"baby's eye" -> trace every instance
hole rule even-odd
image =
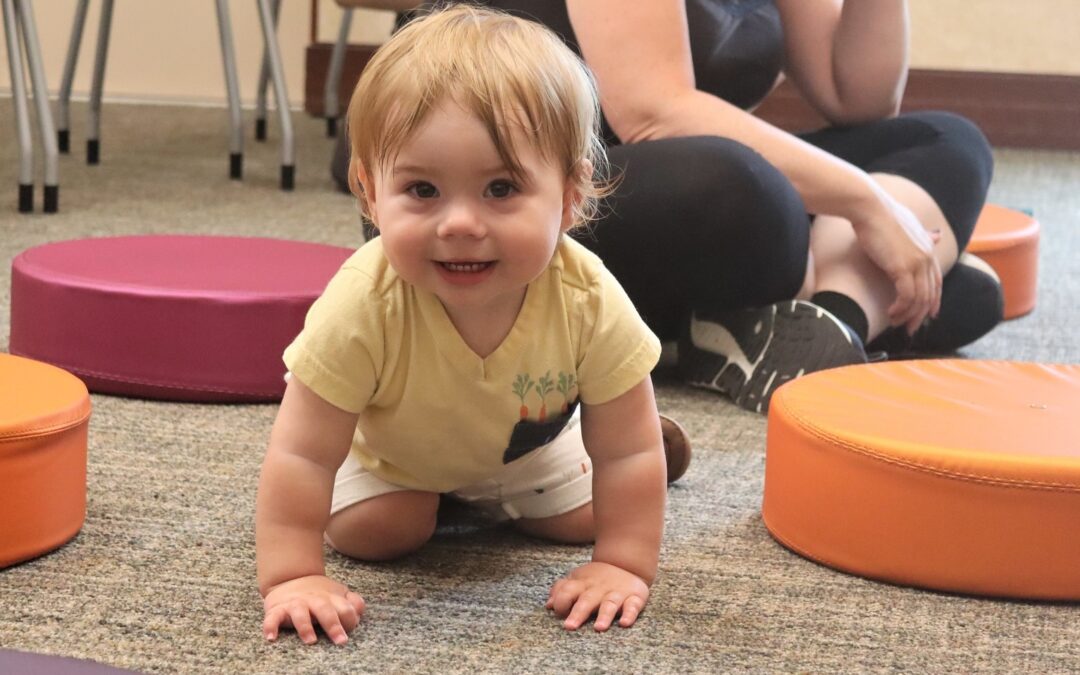
[[[505,180],[495,180],[487,187],[487,194],[492,197],[498,199],[507,198],[517,191],[517,187],[512,182]]]
[[[430,199],[438,196],[438,189],[433,185],[426,182],[417,182],[411,184],[406,188],[406,192],[419,199]]]

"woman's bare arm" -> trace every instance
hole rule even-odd
[[[571,21],[584,57],[597,78],[603,110],[615,133],[625,142],[698,135],[718,135],[738,141],[760,153],[792,182],[810,212],[837,215],[859,223],[877,206],[877,189],[870,177],[853,166],[818,149],[711,94],[696,90],[683,0],[653,0],[630,3],[619,0],[567,0]]]
[[[920,321],[930,309],[929,299],[937,293],[926,289],[934,263],[929,237],[910,232],[897,217],[890,198],[866,172],[799,139],[710,94],[696,89],[691,56],[684,0],[656,0],[628,3],[623,0],[567,0],[570,19],[584,57],[596,76],[604,112],[615,133],[625,142],[676,137],[710,135],[731,138],[753,149],[785,175],[803,199],[807,212],[842,217],[852,224],[862,248],[892,281],[898,295],[889,315],[894,325]]]
[[[898,112],[907,76],[909,34],[907,0],[776,0],[784,28],[786,72],[811,104],[832,124],[852,124],[892,116]]]

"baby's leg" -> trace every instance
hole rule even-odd
[[[392,559],[417,550],[430,539],[435,530],[439,497],[437,493],[408,490],[386,493],[354,504],[332,515],[325,532],[326,541],[337,551],[354,558],[371,561]]]
[[[525,534],[562,543],[579,544],[593,543],[595,537],[592,506],[591,502],[566,513],[546,518],[522,518],[514,521],[515,526]]]

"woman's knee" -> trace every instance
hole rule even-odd
[[[953,231],[961,249],[966,245],[985,200],[993,172],[993,156],[989,142],[979,128],[969,120],[957,114],[940,111],[921,111],[906,114],[896,119],[897,133],[902,133],[903,125],[913,129],[913,135],[925,140],[913,141],[911,149],[881,159],[866,169],[870,172],[891,173],[908,179],[920,186],[934,199]]]
[[[412,552],[423,546],[434,534],[439,500],[439,494],[416,491],[401,491],[384,494],[350,506],[332,516],[327,526],[325,536],[327,542],[340,553],[362,560],[389,560]]]
[[[679,139],[672,149],[675,154],[668,162],[667,180],[670,184],[664,186],[665,204],[679,204],[678,210],[701,230],[700,241],[687,242],[694,250],[686,253],[706,260],[705,274],[711,266],[726,265],[744,271],[726,276],[726,282],[733,297],[763,304],[793,296],[805,279],[809,221],[801,198],[788,179],[761,155],[743,144],[722,137],[704,136]],[[712,279],[700,279],[701,284],[709,284]]]

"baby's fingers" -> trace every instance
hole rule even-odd
[[[329,600],[321,600],[311,603],[310,612],[326,634],[335,644],[344,644],[347,640],[347,633],[342,624],[337,605]]]
[[[286,611],[281,605],[269,610],[265,613],[264,620],[262,627],[265,639],[272,641],[276,640],[278,636],[280,627],[288,624],[288,616]]]
[[[600,604],[597,612],[597,616],[594,623],[594,629],[599,632],[606,631],[611,625],[616,615],[623,606],[623,596],[614,592],[608,594]]]
[[[308,607],[302,603],[298,602],[294,602],[289,604],[287,609],[289,618],[301,641],[307,644],[314,644],[317,640],[317,636],[311,618]]]
[[[341,596],[331,596],[331,600],[342,627],[346,633],[350,633],[359,624],[359,614],[356,610],[354,605],[347,601],[345,597]]]
[[[576,630],[590,618],[600,605],[600,599],[596,594],[587,592],[581,595],[564,621],[564,627],[568,630]]]
[[[563,579],[554,584],[549,595],[549,598],[546,604],[546,608],[552,610],[559,616],[566,616],[569,612],[578,598],[584,590],[584,585],[582,582]]]
[[[639,596],[633,595],[626,599],[623,604],[622,613],[619,623],[621,627],[629,627],[633,625],[644,607],[646,601]]]
[[[345,596],[345,600],[353,607],[357,615],[358,616],[362,615],[366,606],[364,599],[358,594],[352,591],[348,591]]]

